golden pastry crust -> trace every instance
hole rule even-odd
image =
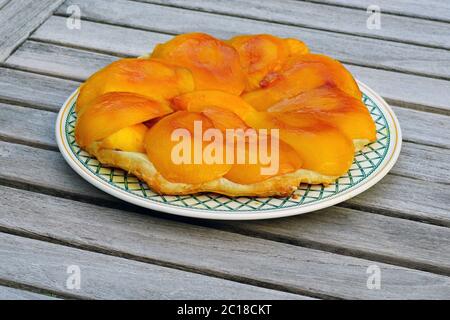
[[[270,178],[262,182],[251,184],[237,184],[223,177],[209,182],[198,184],[175,183],[167,180],[158,172],[152,163],[145,154],[136,152],[129,152],[106,149],[99,148],[99,143],[94,143],[86,149],[89,153],[97,158],[103,165],[120,168],[146,182],[151,189],[160,194],[175,195],[185,195],[206,192],[213,192],[233,197],[244,196],[255,196],[259,197],[276,196],[282,197],[291,195],[298,187],[301,183],[314,184],[329,184],[336,180],[339,176],[326,176],[309,170],[301,169],[295,172]]]

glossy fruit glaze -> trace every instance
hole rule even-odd
[[[105,149],[144,153],[163,177],[172,182],[196,184],[224,178],[239,184],[252,184],[302,169],[310,170],[322,175],[338,177],[346,172],[352,163],[355,150],[352,142],[357,139],[375,141],[375,126],[367,110],[361,101],[361,92],[352,76],[341,63],[324,55],[312,54],[304,43],[295,39],[284,39],[265,34],[239,36],[223,41],[203,33],[192,33],[178,36],[163,44],[158,45],[148,58],[119,60],[97,72],[82,85],[76,108],[77,113],[76,140],[83,149],[95,142]],[[256,151],[251,147],[250,138],[238,141],[235,135],[231,140],[208,137],[210,142],[195,134],[195,123],[201,123],[203,130],[216,129],[225,135],[228,129],[251,130],[268,132],[267,136],[258,136],[256,142],[260,145],[267,145],[267,154],[279,154],[279,165],[276,172],[262,175],[260,170],[268,164],[250,160]],[[178,128],[190,133],[189,137],[191,162],[174,163],[173,153],[177,146],[172,134]],[[244,154],[245,162],[227,163],[227,153],[213,154],[212,142],[237,157]],[[197,147],[211,151],[211,157],[218,161],[206,161],[208,152],[200,154],[201,161],[195,161],[199,156]],[[271,143],[276,130],[279,141],[276,151]]]

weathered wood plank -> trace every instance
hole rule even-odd
[[[4,61],[17,46],[21,43],[43,22],[53,13],[64,0],[16,0],[4,4],[0,11],[0,62]]]
[[[364,82],[381,95],[391,104],[415,108],[420,110],[437,112],[450,115],[450,105],[448,102],[450,98],[450,82],[448,81],[401,73],[349,65],[345,66],[354,74],[356,78]]]
[[[0,138],[6,139],[10,141],[17,141],[28,144],[56,150],[57,148],[55,138],[54,127],[56,120],[57,114],[52,112],[27,108],[0,103]]]
[[[196,31],[207,32],[219,37],[227,38],[236,34],[249,33],[268,33],[280,36],[301,38],[316,52],[323,52],[345,62],[362,65],[385,68],[450,79],[450,54],[448,50],[428,48],[412,45],[348,35],[289,26],[228,16],[221,16],[209,13],[199,12],[176,8],[166,7],[144,3],[119,0],[68,0],[58,10],[58,14],[65,14],[65,10],[68,5],[75,4],[80,6],[84,18],[97,21],[161,32],[172,33],[182,33]]]
[[[107,201],[111,202],[116,200],[103,192],[88,184],[74,173],[57,152],[45,151],[41,149],[0,142],[0,161],[1,165],[0,178],[13,184],[23,184],[52,191],[61,195],[88,199],[95,202]],[[15,157],[21,158],[21,163],[13,163]],[[49,164],[43,167],[42,163]],[[49,174],[49,176],[44,175]]]
[[[150,216],[99,207],[95,206],[23,191],[0,187],[0,193],[10,201],[0,204],[6,214],[0,216],[0,225],[5,228],[19,229],[23,232],[49,237],[80,246],[87,246],[92,249],[115,252],[166,263],[192,269],[198,269],[208,273],[215,273],[228,277],[235,277],[287,288],[292,291],[308,292],[320,297],[335,296],[341,298],[446,298],[450,297],[450,281],[448,277],[437,275],[357,258],[349,257],[208,228],[154,218]],[[380,267],[383,281],[381,290],[368,290],[366,286],[367,276],[366,271],[368,266],[374,264]],[[86,260],[92,261],[85,252],[81,257],[71,258],[65,253],[51,250],[59,260],[62,254],[66,263],[77,264],[79,259],[86,259],[79,263],[82,267]],[[39,256],[53,264],[48,250],[39,250]],[[101,268],[110,267],[115,270],[115,264],[100,262]],[[17,250],[18,245],[12,245],[16,256],[20,256]],[[98,276],[99,271],[95,268],[96,280]],[[171,278],[157,274],[162,279]],[[61,267],[60,260],[54,264]],[[35,255],[38,250],[31,248]]]
[[[331,4],[341,6],[349,6],[366,10],[371,5],[377,5],[381,8],[382,12],[390,13],[423,18],[450,22],[450,3],[445,1],[437,0],[428,0],[425,2],[421,0],[398,0],[394,1],[386,0],[306,0],[311,2]]]
[[[427,182],[434,182],[446,184],[450,186],[450,149],[445,149],[408,143],[403,143],[402,150],[400,158],[392,170],[392,173],[418,179]],[[450,206],[450,199],[448,203]]]
[[[385,259],[396,261],[401,260],[407,265],[419,264],[433,268],[429,263],[439,261],[438,264],[446,269],[450,266],[450,228],[433,226],[417,222],[367,213],[344,208],[332,207],[314,213],[283,219],[236,223],[221,223],[227,225],[228,230],[232,230],[298,244],[310,244],[340,253],[358,252],[360,257],[377,255]]]
[[[0,9],[10,1],[11,0],[0,0]]]
[[[0,97],[0,101],[4,101],[18,103],[37,108],[41,108],[47,110],[58,111],[64,102],[75,89],[79,86],[78,82],[66,80],[14,70],[0,67]]]
[[[35,31],[30,37],[31,39],[66,45],[100,51],[125,56],[139,56],[148,53],[154,48],[156,44],[168,41],[173,36],[165,34],[105,24],[82,20],[81,25],[81,29],[75,31],[64,27],[66,22],[66,17],[52,16]]]
[[[450,120],[449,116],[431,113],[392,106],[392,107],[400,122],[404,141],[408,141],[418,143],[430,145],[438,147],[450,148],[450,126],[448,125]]]
[[[188,1],[182,0],[140,0],[149,3],[185,8],[197,11],[209,12],[280,23],[294,26],[316,28],[322,30],[365,36],[402,42],[446,48],[450,48],[450,30],[447,23],[419,20],[412,18],[393,15],[382,15],[381,20],[381,29],[368,29],[367,22],[370,13],[357,9],[324,5],[320,4],[293,0],[273,0],[269,1],[249,0],[192,0]]]
[[[369,190],[351,199],[346,203],[354,207],[369,211],[373,210],[378,212],[383,211],[389,214],[394,214],[403,217],[416,219],[430,222],[441,225],[450,226],[450,191],[448,186],[438,185],[427,183],[413,179],[400,177],[391,175],[387,175],[382,181],[374,186]]]
[[[57,299],[53,297],[35,293],[14,288],[0,286],[0,300],[57,300]],[[0,6],[1,8],[1,4],[0,2]]]
[[[302,296],[265,289],[220,279],[115,257],[76,249],[50,243],[4,234],[0,234],[0,256],[2,263],[0,270],[0,278],[10,281],[20,281],[20,283],[37,287],[59,293],[94,299],[202,299],[207,298],[214,299],[302,299]],[[79,266],[81,278],[80,290],[67,288],[68,266]]]
[[[109,55],[52,45],[29,41],[27,41],[6,61],[7,65],[27,70],[54,75],[81,81],[85,80],[94,73],[105,66],[120,58]]]
[[[73,46],[125,56],[138,56],[150,52],[155,44],[169,40],[170,36],[156,33],[96,23],[87,21],[83,21],[81,30],[74,31],[65,28],[65,18],[54,16],[48,20],[32,35],[33,39],[69,46]],[[347,65],[351,72],[359,79],[366,83],[391,102],[395,104],[411,106],[422,109],[445,112],[450,115],[450,106],[448,102],[450,98],[450,82],[448,81],[383,70]],[[79,53],[75,51],[59,51],[60,57],[50,56],[44,52],[52,52],[57,49],[48,49],[44,43],[42,49],[36,45],[32,46],[26,43],[13,55],[6,62],[26,68],[32,68],[37,69],[35,65],[49,66],[48,60],[53,61],[62,60],[63,67],[53,70],[40,70],[40,72],[53,72],[57,75],[73,75],[82,73],[84,77],[87,73],[90,58],[82,63],[84,67],[76,69],[77,65],[68,65],[67,61],[76,60]],[[75,78],[82,78],[78,74]],[[76,70],[72,72],[69,67]],[[93,33],[97,37],[92,37]]]

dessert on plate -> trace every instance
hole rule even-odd
[[[102,165],[117,167],[135,175],[156,192],[169,195],[180,195],[204,192],[213,192],[231,196],[285,196],[291,194],[301,183],[318,184],[329,184],[347,172],[353,161],[356,152],[377,139],[375,125],[362,100],[362,94],[350,72],[339,62],[324,55],[310,53],[308,47],[301,41],[294,39],[284,39],[267,34],[238,36],[228,40],[221,40],[203,33],[190,33],[175,37],[166,43],[156,46],[152,53],[144,57],[116,61],[93,75],[81,86],[76,105],[77,121],[74,135],[79,146],[97,158]]]

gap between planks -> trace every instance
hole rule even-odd
[[[428,21],[433,21],[437,22],[450,23],[450,16],[444,16],[436,12],[431,13],[433,14],[426,15],[420,12],[413,10],[406,10],[403,7],[402,11],[391,7],[386,10],[386,6],[382,5],[381,6],[380,10],[384,13],[396,16],[406,17],[411,18],[420,19]],[[365,5],[363,5],[364,1],[354,1],[350,2],[346,0],[294,0],[297,1],[313,3],[321,4],[333,7],[339,7],[367,11],[368,6],[372,4],[376,5],[378,1],[375,0],[365,1]],[[433,3],[426,1],[430,3],[429,5],[433,6]],[[444,1],[436,0],[442,3]]]
[[[14,53],[21,44],[37,29],[63,4],[64,0],[43,0],[39,1],[25,0],[19,1],[8,1],[1,7],[0,14],[0,21],[3,21],[0,25],[0,36],[3,40],[0,44],[0,62],[5,61],[10,55]],[[15,26],[7,22],[12,20],[15,20]]]
[[[336,28],[329,28],[328,25],[324,26],[316,26],[311,23],[298,23],[280,19],[274,19],[262,14],[259,15],[251,13],[247,15],[241,10],[232,10],[233,3],[227,5],[226,9],[221,8],[214,5],[210,5],[211,0],[203,1],[184,1],[141,0],[128,0],[134,2],[148,4],[164,7],[181,9],[196,12],[200,12],[222,16],[233,17],[262,22],[268,22],[285,26],[298,27],[310,30],[322,31],[345,35],[386,41],[436,49],[450,50],[450,46],[444,43],[438,44],[434,44],[411,40],[407,40],[403,37],[396,37],[384,35],[378,35],[374,33],[355,32],[355,30],[344,30],[345,28],[340,25],[340,30]],[[329,6],[325,6],[321,3],[308,2],[304,2],[305,5],[316,6],[315,10],[309,9],[313,12],[319,12],[325,8],[329,8]],[[355,8],[349,8],[334,6],[334,8],[345,12],[336,12],[341,15],[345,14],[350,15],[349,9],[355,12],[352,12],[358,14],[362,10],[352,10]],[[256,3],[243,3],[246,1],[238,1],[240,5],[254,6]],[[415,20],[406,18],[403,24],[414,21]],[[341,19],[351,20],[346,15]],[[270,13],[271,7],[264,8]],[[368,16],[364,16],[362,20],[366,20]],[[401,16],[391,15],[395,18]],[[251,10],[254,9],[250,7],[247,9]],[[195,3],[201,3],[196,6]],[[440,27],[448,27],[444,25]],[[305,10],[309,8],[303,8]],[[400,21],[396,21],[398,24]],[[411,30],[409,30],[411,35]]]
[[[23,292],[22,296],[28,300],[65,300],[86,300],[86,298],[82,296],[75,295],[71,295],[60,291],[50,290],[36,286],[30,285],[15,281],[0,278],[0,286],[14,290],[18,290],[17,296],[13,298],[16,300],[19,296],[21,291]],[[1,295],[2,291],[0,287],[0,300],[6,298]]]

